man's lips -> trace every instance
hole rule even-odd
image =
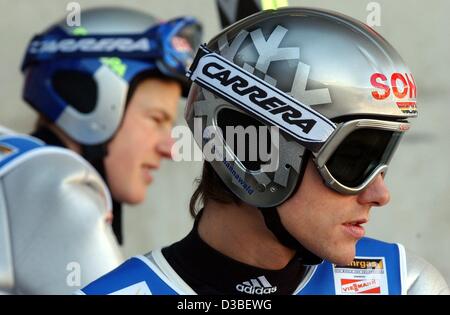
[[[365,230],[362,224],[368,223],[368,220],[364,218],[360,219],[346,222],[342,224],[344,228],[344,229],[348,234],[357,239],[363,238],[365,234]]]
[[[156,165],[146,164],[144,164],[142,167],[143,171],[143,175],[145,183],[148,185],[153,181],[153,177],[151,173],[154,170],[158,169],[160,167]]]

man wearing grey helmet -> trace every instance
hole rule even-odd
[[[152,294],[238,294],[252,296],[275,294],[341,294],[449,294],[448,286],[437,270],[422,259],[411,254],[401,244],[391,244],[364,237],[364,224],[368,222],[371,208],[386,205],[391,197],[383,180],[390,161],[403,135],[410,127],[409,119],[417,117],[415,81],[412,74],[399,55],[387,41],[363,23],[338,13],[315,9],[289,8],[255,14],[232,25],[200,48],[188,75],[194,83],[190,91],[185,117],[193,133],[201,126],[202,136],[195,139],[207,157],[206,147],[211,148],[215,158],[205,161],[199,185],[191,200],[191,212],[195,217],[194,229],[183,239],[169,246],[129,260],[115,270],[82,289],[84,294],[132,294],[137,292]],[[278,137],[271,138],[271,160],[260,158],[253,160],[244,159],[254,147],[247,145],[245,154],[241,156],[228,127],[270,126],[273,134],[278,133]],[[196,211],[197,203],[203,204],[203,209]]]

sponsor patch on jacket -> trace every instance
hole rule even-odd
[[[333,265],[333,272],[336,295],[376,294],[385,295],[389,295],[385,261],[384,257],[355,257],[351,264],[345,266]]]

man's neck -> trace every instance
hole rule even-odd
[[[294,256],[295,251],[280,244],[276,238],[265,225],[263,216],[257,208],[247,205],[225,204],[209,201],[205,207],[199,223],[198,232],[201,238],[209,245],[223,254],[229,257],[246,264],[265,269],[276,270],[284,268]]]
[[[47,128],[57,136],[66,147],[67,148],[79,154],[81,154],[81,146],[69,137],[60,129],[56,126],[52,124],[46,124],[45,127]]]

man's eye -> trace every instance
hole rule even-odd
[[[162,124],[164,122],[163,118],[155,115],[151,115],[149,118],[154,121],[158,124]]]

